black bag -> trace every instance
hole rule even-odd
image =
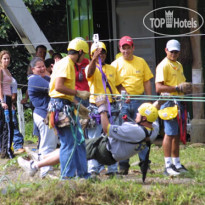
[[[102,136],[98,138],[88,139],[85,140],[86,148],[87,159],[93,159],[97,160],[100,164],[107,165],[111,165],[116,163],[116,160],[112,157],[112,153],[109,151],[108,151],[106,146],[109,142],[107,137]]]

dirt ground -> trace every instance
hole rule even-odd
[[[38,173],[33,177],[31,177],[27,176],[23,170],[16,164],[16,160],[18,156],[15,157],[15,158],[9,161],[8,159],[0,159],[0,189],[2,193],[8,185],[10,185],[18,183],[29,183],[36,182],[44,179],[40,179]],[[177,178],[166,177],[162,178],[158,177],[147,177],[146,180],[145,184],[147,189],[153,184],[159,183],[160,184],[170,184],[168,183],[177,184],[187,184],[191,185],[196,184],[195,180],[190,178],[181,178],[175,177]],[[130,170],[128,175],[120,177],[125,181],[134,181],[137,183],[142,184],[141,174],[140,171],[134,170]],[[52,176],[60,177],[60,172],[59,168],[55,168],[52,174]],[[104,173],[100,175],[100,180],[105,180],[109,178]],[[25,146],[27,146],[31,148],[36,148],[36,144],[31,144],[25,143]],[[162,168],[152,171],[151,169],[151,172],[157,173],[161,173],[163,172]],[[135,162],[130,166],[134,166],[139,162]],[[160,145],[160,141],[156,143]]]

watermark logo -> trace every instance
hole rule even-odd
[[[149,30],[154,33],[161,35],[169,35],[173,36],[178,35],[190,34],[198,30],[203,26],[204,22],[202,15],[195,11],[191,9],[184,7],[171,6],[167,7],[162,7],[149,12],[144,16],[143,21],[144,26]]]

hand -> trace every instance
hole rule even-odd
[[[76,92],[76,96],[84,100],[88,99],[90,95],[90,92],[86,91],[82,91],[78,90]]]
[[[16,110],[16,107],[13,103],[12,106],[12,110]]]
[[[101,95],[97,97],[95,102],[97,107],[98,107],[98,113],[101,114],[103,112],[108,112],[107,100],[105,95]]]
[[[161,94],[158,100],[153,103],[153,104],[158,110],[161,106],[162,105],[168,101],[165,99],[169,99],[170,95],[170,93],[161,93]]]
[[[23,98],[21,101],[21,104],[26,104],[28,100],[27,98]]]
[[[99,56],[100,56],[102,49],[103,48],[97,48],[94,53],[92,57],[92,60],[96,61],[96,59],[97,61]]]
[[[98,97],[97,95],[95,102],[97,107],[99,107],[103,104],[106,104],[107,102],[106,96],[104,95],[99,95]]]
[[[130,97],[129,94],[126,98],[125,103],[130,103]]]
[[[176,87],[176,91],[181,92],[185,93],[183,94],[188,94],[192,93],[192,84],[188,82],[183,82],[185,83],[182,83],[177,86]]]
[[[2,108],[5,109],[3,110],[8,109],[8,105],[7,104],[3,102],[2,104],[1,102]]]
[[[89,115],[88,115],[90,111],[90,110],[86,108],[86,107],[81,104],[80,103],[79,112],[79,117],[82,119],[89,119]]]

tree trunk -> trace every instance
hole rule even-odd
[[[197,36],[192,36],[190,37],[192,50],[193,57],[192,70],[192,75],[193,91],[194,96],[202,97],[204,95],[195,95],[198,93],[203,93],[204,82],[202,73],[203,71],[202,65],[201,50],[201,36],[199,35]],[[203,119],[204,117],[204,103],[202,102],[193,102],[193,118],[196,119]],[[189,8],[195,10],[193,11],[197,11],[197,8],[198,0],[192,1],[194,0],[188,0],[188,6]],[[198,17],[197,13],[191,11],[190,13],[189,11],[189,19],[193,18],[199,25]],[[200,34],[200,29],[193,33],[196,34]],[[191,31],[193,30],[191,27]]]

